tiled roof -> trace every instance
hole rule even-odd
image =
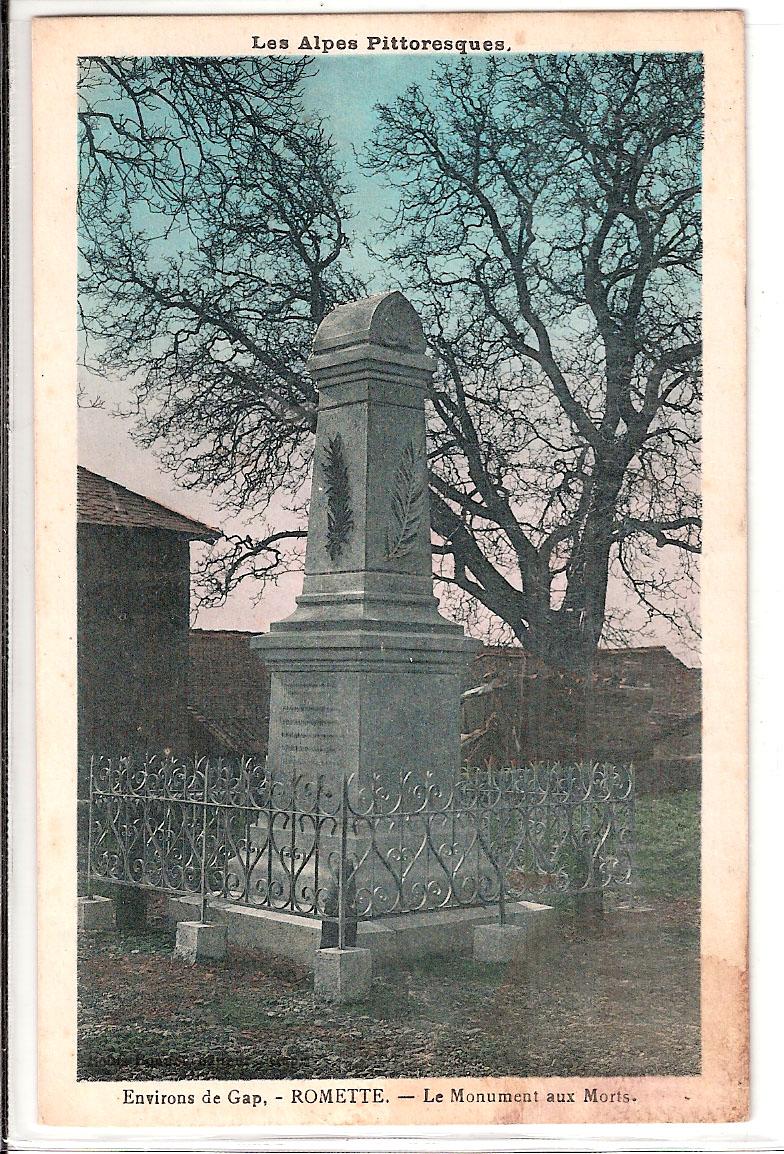
[[[235,700],[239,706],[253,701],[255,708],[268,700],[269,674],[258,653],[251,650],[250,643],[255,634],[248,631],[192,628],[189,633],[189,699],[191,703]]]
[[[218,531],[149,499],[83,467],[78,466],[77,514],[79,523],[130,528],[164,529],[184,536],[191,540],[214,542],[221,535]]]
[[[250,643],[253,633],[244,631],[190,629],[189,639],[188,701],[189,711],[225,749],[244,754],[253,754],[266,751],[269,721],[270,674],[257,653],[251,650]]]
[[[267,732],[259,733],[257,728],[233,717],[208,715],[189,705],[187,709],[188,715],[212,737],[227,754],[234,754],[242,757],[265,756],[267,743]]]

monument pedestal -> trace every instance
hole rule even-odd
[[[441,618],[433,592],[424,400],[436,363],[426,352],[420,319],[402,295],[394,291],[337,308],[319,327],[309,367],[320,392],[303,590],[292,617],[276,623],[253,643],[272,672],[268,769],[273,778],[325,777],[339,788],[348,776],[356,789],[377,780],[394,784],[403,768],[422,780],[430,776],[450,783],[459,765],[459,706],[467,657],[479,647],[458,625]]]
[[[318,868],[304,858],[298,874],[281,860],[270,866],[281,893],[295,885],[316,894],[316,911],[322,915],[342,857],[344,882],[349,874],[359,917],[438,907],[450,897],[449,862],[466,858],[466,838],[421,812],[422,786],[452,788],[460,763],[460,701],[468,658],[480,645],[440,614],[433,590],[425,403],[436,362],[428,355],[419,316],[401,294],[393,291],[334,309],[318,329],[309,368],[320,392],[303,588],[295,613],[252,642],[272,673],[267,774],[296,798],[297,782],[321,782]]]
[[[357,786],[369,785],[376,776],[390,782],[396,781],[402,768],[422,779],[429,774],[450,782],[459,763],[459,704],[466,656],[473,648],[457,630],[423,629],[403,632],[386,628],[338,627],[334,622],[306,630],[280,628],[256,641],[272,674],[268,768],[272,777],[326,776],[339,788],[344,777],[353,775]]]

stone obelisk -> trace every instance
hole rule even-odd
[[[320,392],[303,590],[294,613],[252,642],[272,672],[268,769],[277,778],[356,775],[362,785],[378,774],[382,781],[397,782],[401,767],[419,777],[451,779],[459,765],[459,703],[466,660],[480,645],[440,615],[433,592],[424,401],[434,369],[417,312],[401,293],[390,291],[336,308],[318,327],[308,368]]]

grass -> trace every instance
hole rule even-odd
[[[663,899],[684,898],[697,902],[699,898],[700,870],[700,799],[698,791],[684,791],[659,797],[640,797],[636,804],[637,859],[637,891],[642,897]]]

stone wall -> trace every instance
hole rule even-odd
[[[463,732],[474,736],[463,743],[463,759],[480,765],[489,760],[502,764],[509,761],[604,760],[636,765],[639,790],[652,792],[699,786],[701,754],[701,670],[687,668],[663,647],[599,651],[594,677],[588,682],[564,670],[551,668],[517,648],[497,647],[480,652],[473,667],[473,682],[486,690],[464,698]]]
[[[639,789],[654,792],[699,787],[701,759],[701,670],[687,668],[667,651],[658,648],[602,651],[598,660],[598,679],[590,691],[561,671],[549,671],[518,647],[486,648],[465,663],[464,689],[481,687],[486,691],[463,698],[462,733],[488,729],[473,745],[464,743],[463,760],[483,764],[490,757],[498,764],[514,761],[566,761],[593,758],[635,763]],[[266,747],[269,712],[269,674],[258,656],[250,651],[250,634],[197,630],[191,631],[191,703],[228,728],[238,743],[245,732],[248,753]],[[197,742],[204,753],[214,751]]]

